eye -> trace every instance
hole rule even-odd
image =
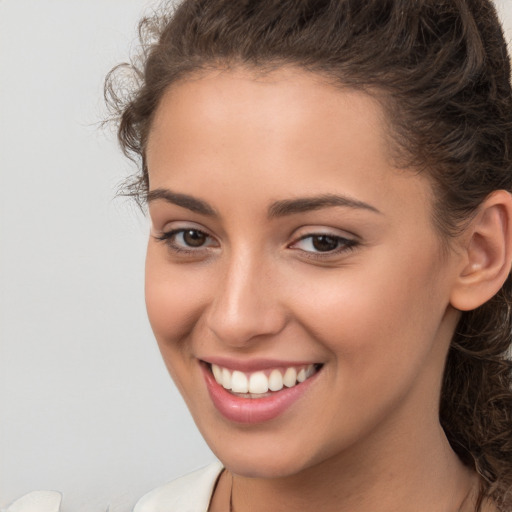
[[[176,252],[196,252],[199,250],[217,246],[215,239],[206,233],[196,228],[177,228],[155,237],[158,240],[163,241],[168,245],[170,249]]]
[[[183,244],[189,247],[200,247],[206,244],[208,240],[208,235],[198,230],[189,229],[189,230],[182,231],[175,234],[175,241]]]
[[[294,249],[298,249],[308,253],[319,254],[336,254],[351,249],[357,245],[357,241],[352,239],[330,234],[310,234],[302,237],[291,245],[290,248]]]

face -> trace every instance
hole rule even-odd
[[[440,237],[433,226],[431,188],[427,177],[393,167],[382,109],[376,101],[363,93],[331,87],[318,77],[299,70],[283,69],[261,77],[245,69],[213,73],[170,87],[156,112],[148,142],[150,235],[147,254],[146,297],[149,318],[164,359],[199,428],[212,450],[233,472],[250,476],[284,476],[357,454],[358,460],[401,438],[419,436],[437,423],[437,408],[444,357],[458,317],[448,302],[457,264],[455,253],[442,254]]]

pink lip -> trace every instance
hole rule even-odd
[[[201,367],[208,391],[214,405],[221,414],[230,421],[246,424],[253,424],[268,421],[275,418],[281,414],[303,396],[317,376],[318,372],[303,382],[291,388],[285,388],[266,397],[256,399],[244,398],[233,395],[217,383],[208,367],[202,362]]]

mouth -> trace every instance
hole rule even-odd
[[[304,382],[313,376],[321,369],[322,365],[318,363],[313,364],[272,368],[254,372],[244,372],[237,370],[233,370],[214,364],[207,363],[209,369],[217,383],[230,393],[241,398],[258,399],[267,397],[286,388],[292,388]]]
[[[218,411],[227,419],[233,422],[247,424],[253,424],[267,421],[278,417],[306,394],[321,372],[323,365],[319,363],[299,364],[287,366],[267,367],[253,372],[237,370],[209,362],[201,361],[201,366],[208,391],[213,404]]]

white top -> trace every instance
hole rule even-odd
[[[217,461],[209,465],[175,480],[150,492],[141,498],[135,506],[133,512],[207,512],[216,482],[223,468],[221,462]],[[0,507],[0,512],[59,512],[62,499],[62,495],[58,492],[52,491],[35,491],[24,496],[9,505],[6,509]]]
[[[5,509],[1,509],[0,512],[59,512],[62,496],[59,492],[53,491],[34,491],[18,499]]]
[[[144,496],[137,503],[133,512],[207,512],[209,507],[214,488],[218,478],[223,468],[222,462],[217,461],[209,465],[177,479],[165,485],[155,489]]]

